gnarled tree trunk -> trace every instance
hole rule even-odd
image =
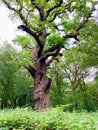
[[[46,64],[44,60],[38,60],[36,66],[35,74],[34,79],[35,83],[34,81],[34,94],[35,108],[36,110],[41,111],[43,110],[51,107],[50,100],[50,96],[49,92],[51,81],[52,80],[48,78],[46,74]]]
[[[43,58],[42,61],[39,57],[37,60],[34,68],[31,66],[26,67],[29,71],[33,77],[34,79],[34,93],[33,98],[35,102],[35,110],[40,111],[42,111],[46,109],[51,107],[50,98],[50,91],[49,93],[51,83],[51,79],[47,77],[46,73],[47,69],[46,66],[46,62]]]

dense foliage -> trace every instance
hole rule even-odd
[[[33,105],[33,101],[31,105],[32,97],[33,90],[31,91],[29,87],[33,81],[31,80],[30,76],[27,72],[21,65],[18,61],[17,57],[18,58],[21,58],[17,55],[19,55],[19,52],[15,51],[15,49],[9,45],[8,46],[8,42],[6,45],[0,48],[1,53],[0,54],[0,108],[2,109],[6,107],[7,108],[16,108],[14,107],[18,106],[22,107],[28,105],[32,106]]]
[[[17,130],[15,129],[24,130],[97,130],[98,128],[98,113],[94,113],[80,112],[82,113],[75,112],[69,113],[71,112],[63,112],[61,108],[55,108],[57,109],[53,109],[43,112],[35,112],[29,111],[26,109],[22,109],[8,110],[4,110],[0,111],[0,129],[5,130]]]
[[[66,73],[62,70],[64,69],[60,70],[60,68],[56,66],[58,65],[54,65],[53,69],[51,73],[53,80],[51,87],[51,101],[53,106],[63,106],[63,107],[67,105],[67,110],[71,111],[75,110],[79,110],[80,111],[84,109],[88,111],[94,111],[98,110],[98,81],[97,77],[95,80],[89,82],[85,82],[84,79],[83,77],[83,79],[80,77],[76,79],[76,77],[71,77],[70,75],[75,73],[75,74],[77,73],[73,71],[76,69],[74,67],[73,70],[72,69],[70,73],[66,75]],[[69,78],[73,78],[72,82],[71,80],[70,82]],[[81,76],[81,73],[78,74]],[[79,71],[80,73],[80,68]]]

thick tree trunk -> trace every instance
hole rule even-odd
[[[35,110],[40,111],[42,111],[46,109],[51,107],[50,100],[50,95],[49,91],[50,89],[51,79],[48,78],[46,74],[46,65],[44,60],[38,60],[37,64],[36,65],[35,71],[34,82],[34,96],[35,106]]]

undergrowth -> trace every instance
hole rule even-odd
[[[43,112],[36,112],[31,110],[25,109],[27,108],[23,109],[18,108],[13,110],[11,109],[1,110],[0,113],[0,130],[98,130],[98,112],[90,112],[90,113],[83,111],[85,112],[63,112],[62,109],[58,108],[54,108]]]

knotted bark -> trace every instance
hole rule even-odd
[[[51,79],[48,78],[46,74],[46,64],[44,60],[38,60],[36,66],[35,74],[34,79],[35,83],[34,81],[34,96],[35,106],[35,110],[40,111],[42,111],[46,109],[51,107],[50,99],[50,95],[49,90],[50,89]]]

